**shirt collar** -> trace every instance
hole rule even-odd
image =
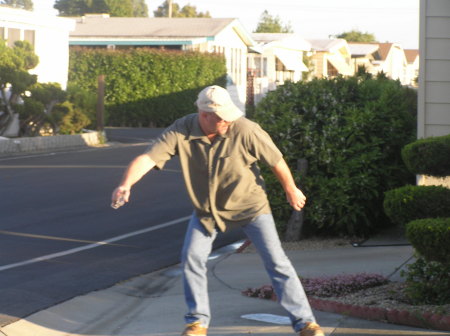
[[[191,132],[187,135],[187,140],[191,141],[192,140],[203,139],[207,139],[207,137],[202,130],[200,126],[198,115],[198,114],[193,118]],[[218,134],[216,137],[221,138],[228,138],[230,130],[230,129],[233,125],[232,123],[229,128],[227,133],[223,135]]]

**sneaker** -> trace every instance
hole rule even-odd
[[[200,323],[201,322],[194,322],[190,324],[187,324],[185,329],[182,334],[182,336],[206,336],[207,334],[207,328],[202,326]]]
[[[299,336],[325,336],[324,332],[322,330],[318,324],[313,322],[308,322],[305,327],[301,330]]]

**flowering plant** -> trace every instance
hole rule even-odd
[[[303,286],[307,295],[313,296],[326,297],[340,296],[355,292],[364,289],[383,285],[389,282],[389,280],[383,276],[378,274],[362,273],[356,274],[344,275],[339,275],[327,277],[309,278],[301,278]],[[272,285],[265,285],[259,288],[250,288],[242,292],[245,296],[269,299],[274,299],[275,295]]]

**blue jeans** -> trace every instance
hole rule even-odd
[[[249,224],[243,227],[244,232],[251,241],[261,256],[280,304],[287,312],[295,331],[299,331],[304,327],[306,322],[315,322],[315,318],[297,274],[290,261],[282,248],[272,214],[264,214],[257,217]],[[206,231],[194,213],[188,227],[182,252],[183,281],[188,312],[185,316],[186,323],[199,322],[207,328],[210,321],[210,311],[207,284],[207,269],[206,264],[211,251],[213,242],[218,233],[210,234]]]

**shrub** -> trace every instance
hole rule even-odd
[[[432,137],[418,140],[405,146],[401,152],[403,160],[410,171],[416,174],[422,174],[442,177],[450,175],[450,135],[438,137]]]
[[[74,108],[81,111],[90,119],[90,123],[86,126],[94,130],[97,126],[97,94],[95,91],[84,89],[74,85],[69,85],[67,88],[68,101],[73,104]],[[105,112],[104,120],[108,119],[107,110]]]
[[[289,165],[294,168],[299,157],[307,159],[309,165],[307,176],[297,176],[297,182],[301,183],[308,200],[305,210],[305,227],[309,233],[336,235],[365,235],[389,223],[382,210],[384,191],[412,182],[414,176],[409,173],[401,160],[400,153],[402,147],[415,139],[415,102],[412,98],[415,93],[403,87],[396,81],[380,78],[376,79],[356,77],[348,78],[339,77],[332,79],[316,79],[309,82],[288,83],[269,93],[256,107],[254,118],[267,130],[283,153]],[[270,178],[270,170],[264,170],[268,187],[271,191],[269,197],[279,227],[288,220],[292,209],[285,203],[283,192],[271,192],[279,188],[277,180]]]
[[[408,271],[402,271],[401,275],[406,276],[406,286],[405,290],[406,294],[413,304],[423,305],[424,304],[434,304],[441,305],[450,303],[450,264],[442,264],[438,262],[428,262],[420,256],[414,263],[407,266]]]
[[[384,210],[388,217],[395,223],[403,225],[413,220],[434,217],[450,217],[450,189],[440,186],[417,186],[407,185],[396,189],[390,190],[385,193]]]
[[[205,86],[214,84],[226,86],[226,65],[223,55],[194,52],[164,51],[146,48],[119,50],[87,49],[77,48],[70,51],[69,78],[70,87],[76,86],[85,91],[96,92],[98,75],[105,74],[105,107],[107,119],[106,123],[111,126],[151,126],[164,127],[183,115],[195,112],[194,102],[199,91]]]
[[[57,125],[60,134],[73,134],[80,133],[86,126],[90,124],[90,120],[83,112],[76,108],[69,102],[65,102],[65,103],[55,106],[54,110],[55,110],[53,118],[54,123]]]
[[[409,222],[406,226],[406,235],[408,239],[412,244],[418,253],[420,253],[427,261],[438,261],[438,262],[450,264],[450,218],[430,218],[426,219],[422,219]]]

